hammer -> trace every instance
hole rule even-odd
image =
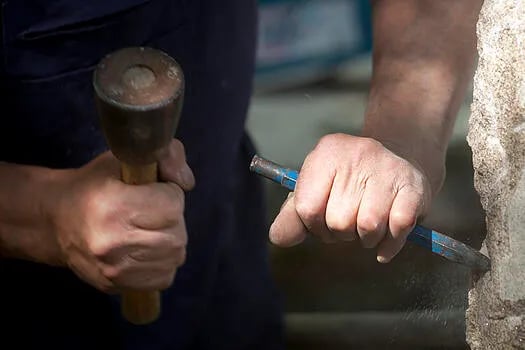
[[[182,70],[178,63],[162,51],[147,47],[126,47],[110,53],[101,60],[94,71],[93,80],[96,107],[99,115],[101,127],[109,147],[114,155],[121,163],[121,180],[127,184],[140,185],[158,181],[158,159],[165,150],[174,136],[180,117],[184,95],[184,78]],[[125,319],[134,324],[140,325],[154,322],[160,316],[161,300],[160,291],[124,291],[121,296],[121,311]]]

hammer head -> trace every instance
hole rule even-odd
[[[183,101],[184,89],[184,78],[182,70],[178,63],[162,51],[146,47],[132,47],[118,50],[104,57],[95,69],[93,80],[96,104],[99,114],[102,129],[112,152],[120,161],[132,165],[142,165],[155,163],[172,139],[179,121]]]

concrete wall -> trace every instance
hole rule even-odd
[[[474,89],[468,141],[473,153],[474,179],[486,215],[487,237],[484,245],[492,261],[492,271],[482,276],[475,276],[473,287],[469,294],[469,306],[467,312],[467,340],[473,350],[484,349],[525,349],[525,2],[521,0],[485,0],[478,24],[478,40],[479,64],[474,79]]]

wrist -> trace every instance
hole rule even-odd
[[[0,192],[2,196],[0,200],[0,210],[3,214],[0,218],[0,255],[4,258],[27,260],[40,263],[57,266],[64,266],[61,249],[58,244],[54,222],[54,217],[56,213],[56,199],[60,191],[60,186],[62,171],[38,167],[8,164],[2,164],[0,168]]]
[[[45,181],[47,185],[43,189],[41,209],[48,245],[48,258],[52,261],[52,265],[67,266],[67,258],[61,243],[59,235],[61,231],[61,216],[68,215],[63,212],[66,208],[63,204],[63,198],[68,195],[70,190],[68,184],[74,170],[54,170],[48,174],[48,176]]]
[[[448,143],[451,136],[458,108],[458,95],[455,90],[457,83],[448,70],[438,64],[421,69],[417,65],[408,70],[402,63],[393,63],[386,67],[378,63],[376,65],[377,70],[372,83],[362,132],[362,136],[369,137],[381,142],[385,147],[413,164],[427,177],[431,188],[433,197],[439,192],[444,182],[446,171],[445,165]],[[429,81],[433,82],[430,86]]]

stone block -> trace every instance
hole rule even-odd
[[[467,339],[473,350],[525,348],[523,341],[523,323],[525,312],[525,30],[525,5],[523,1],[509,0],[485,0],[478,22],[478,43],[479,61],[474,80],[470,125],[467,139],[472,149],[473,157],[475,187],[479,193],[486,216],[487,234],[485,245],[492,262],[492,270],[482,276],[475,276],[472,289],[469,294],[469,307],[467,311]]]

